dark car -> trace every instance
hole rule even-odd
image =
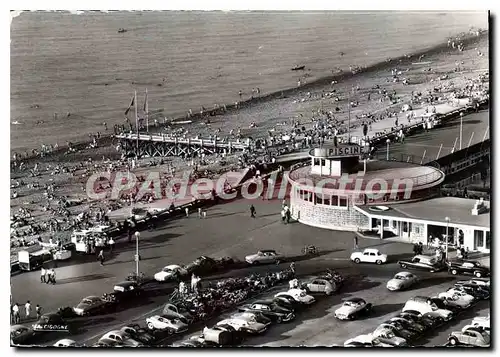
[[[189,275],[194,274],[200,276],[209,274],[217,271],[219,268],[217,261],[212,258],[204,256],[201,256],[195,260],[184,267]]]
[[[425,330],[425,329],[421,324],[415,325],[414,325],[410,323],[406,320],[401,318],[392,318],[384,323],[389,324],[395,326],[396,328],[401,330],[401,329],[409,331],[414,337],[416,337],[422,334]]]
[[[411,269],[428,271],[432,273],[437,272],[444,269],[445,265],[434,256],[416,255],[410,260],[402,260],[398,262],[402,269]]]
[[[89,296],[83,299],[82,299],[80,303],[73,309],[76,315],[84,316],[101,313],[105,313],[113,311],[116,307],[116,303],[112,301],[106,300],[101,297],[93,296]]]
[[[424,325],[434,328],[441,326],[444,322],[444,318],[435,313],[427,313],[421,314],[420,312],[411,310],[407,310],[403,313],[406,314],[413,315],[419,319],[418,322]]]
[[[280,306],[290,310],[292,311],[296,311],[304,308],[304,304],[301,303],[297,301],[291,297],[284,296],[280,296],[278,297],[274,297],[271,301]]]
[[[286,308],[271,302],[269,303],[255,302],[255,303],[244,305],[238,308],[241,311],[258,312],[265,316],[269,318],[274,322],[279,323],[284,322],[288,322],[294,319],[295,315],[292,311]]]
[[[450,274],[455,275],[472,275],[478,278],[484,277],[486,276],[490,276],[490,270],[488,267],[482,266],[479,262],[475,261],[471,261],[467,260],[462,262],[453,262],[449,263],[448,270]]]
[[[472,284],[455,284],[455,288],[462,290],[468,294],[473,296],[476,300],[486,300],[490,298],[490,294],[489,289],[486,289],[478,285]]]
[[[405,312],[401,312],[396,316],[407,320],[410,322],[417,323],[423,326],[427,329],[430,329],[434,327],[434,321],[431,321],[427,319],[425,319],[414,314]]]
[[[57,313],[48,313],[41,316],[32,326],[33,331],[38,332],[54,332],[59,331],[68,332],[72,332],[72,330],[67,322],[63,319],[61,315]]]
[[[138,283],[134,281],[124,281],[114,285],[113,289],[113,293],[118,301],[128,300],[130,299],[137,298],[142,292],[142,290]]]
[[[414,339],[414,338],[418,335],[406,329],[402,326],[400,324],[394,323],[384,323],[379,326],[380,327],[388,329],[389,329],[393,332],[395,336],[403,338],[407,341],[410,341]]]
[[[15,325],[11,326],[11,340],[12,344],[17,345],[31,344],[33,342],[33,338],[35,335],[34,331],[30,328],[23,325]]]
[[[131,338],[145,345],[152,345],[156,340],[155,336],[150,332],[147,328],[141,327],[137,324],[130,324],[132,325],[127,325],[121,328],[120,331],[122,331],[129,335]]]

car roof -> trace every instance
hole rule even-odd
[[[30,329],[27,326],[18,324],[19,325],[12,325],[11,328],[11,332],[16,331],[22,328],[25,329]]]
[[[72,343],[76,343],[77,342],[71,339],[62,339],[60,340],[59,340],[55,343],[57,344],[62,343],[60,344],[64,343],[68,343],[68,344]]]
[[[404,271],[402,272],[400,272],[395,275],[411,276],[414,275],[413,273]]]
[[[97,299],[101,299],[100,297],[96,296],[88,296],[84,298],[81,300],[88,299],[93,300]]]
[[[470,330],[478,332],[482,334],[484,331],[485,330],[479,327],[473,326],[472,326],[468,328],[467,327],[467,331],[471,331]]]
[[[262,249],[258,251],[262,252],[277,252],[275,250],[269,249]]]
[[[123,331],[119,330],[113,330],[108,332],[104,335],[112,334],[125,335],[127,334]]]
[[[366,248],[362,251],[365,252],[363,251],[374,252],[379,252],[379,249],[371,248]]]
[[[361,298],[355,297],[351,297],[353,298],[349,298],[344,301],[346,302],[364,302],[365,300]]]
[[[173,269],[180,268],[180,266],[175,264],[170,264],[172,265],[168,265],[163,268],[165,269]]]
[[[123,282],[116,283],[115,286],[127,287],[129,286],[136,285],[136,282],[130,281],[121,281]]]

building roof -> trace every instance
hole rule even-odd
[[[472,215],[471,211],[477,200],[463,198],[451,197],[440,197],[423,201],[414,202],[395,205],[391,205],[389,210],[375,212],[370,210],[370,206],[356,206],[368,215],[376,216],[404,218],[438,222],[444,224],[446,223],[445,217],[449,217],[451,224],[465,225],[483,227],[490,227],[490,204],[487,200],[483,202],[489,210],[479,215]]]

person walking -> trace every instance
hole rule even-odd
[[[359,249],[358,242],[358,237],[356,234],[354,237],[354,249],[357,249],[355,250]]]
[[[112,253],[113,251],[114,246],[115,242],[112,237],[111,237],[108,242],[108,243],[110,250],[109,252]]]
[[[256,213],[255,206],[254,208],[253,203],[250,207],[251,218],[255,218]]]
[[[42,267],[41,270],[40,281],[41,283],[45,283],[46,281],[46,271],[44,267]]]
[[[25,305],[25,309],[26,319],[29,319],[31,314],[31,305],[29,300],[28,300]]]
[[[284,208],[282,208],[281,213],[282,222],[285,223],[286,213]]]
[[[35,308],[36,316],[37,320],[40,319],[41,315],[41,308],[38,303]]]
[[[290,223],[291,215],[290,210],[288,206],[285,206],[285,212],[286,224],[289,224]]]
[[[198,217],[201,219],[203,216],[202,212],[202,208],[200,206],[198,209]]]
[[[12,308],[12,312],[14,320],[14,323],[17,324],[20,322],[19,310],[19,306],[16,301]]]
[[[100,250],[100,251],[97,258],[100,263],[101,266],[103,266],[104,260],[104,255],[103,250]]]
[[[185,213],[187,218],[189,217],[189,209],[187,206],[185,209]]]
[[[51,271],[51,282],[53,285],[56,284],[56,273],[54,269],[53,268],[49,271]]]

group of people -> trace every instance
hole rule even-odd
[[[50,284],[54,285],[56,282],[56,274],[54,269],[53,268],[49,269],[45,269],[43,266],[41,269],[40,282],[43,283]]]
[[[16,302],[15,304],[11,306],[11,319],[12,323],[17,324],[21,323],[21,309],[20,305]],[[29,300],[25,303],[24,307],[25,317],[27,320],[31,318],[32,307],[30,302]],[[35,308],[36,317],[38,320],[41,316],[41,308],[39,304],[37,304]]]
[[[200,288],[201,282],[201,278],[194,274],[192,274],[191,278],[190,291],[196,294],[198,293]],[[185,295],[189,293],[188,287],[184,281],[180,281],[178,290],[181,295]]]

